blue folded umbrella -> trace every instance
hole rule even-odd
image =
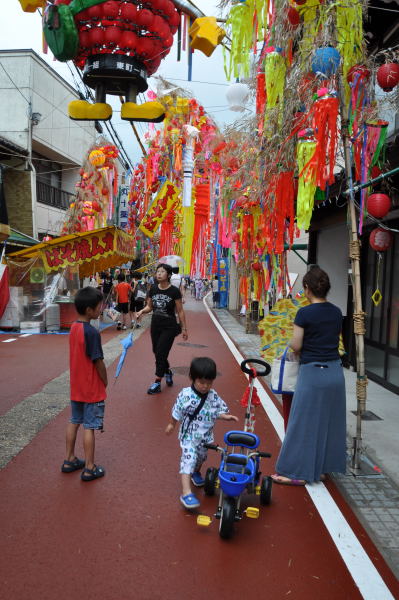
[[[121,370],[127,353],[128,348],[130,348],[133,344],[133,334],[131,331],[127,336],[127,337],[119,341],[122,345],[123,349],[117,366],[115,376],[115,380],[119,375]]]

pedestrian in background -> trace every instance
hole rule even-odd
[[[107,374],[105,366],[100,334],[95,328],[90,325],[90,321],[98,318],[102,308],[103,296],[101,291],[90,286],[79,290],[75,297],[75,306],[80,319],[73,323],[70,332],[69,340],[70,354],[70,381],[71,419],[66,432],[66,457],[61,467],[61,472],[70,473],[84,468],[80,478],[84,481],[90,481],[104,476],[105,472],[103,467],[94,463],[95,445],[95,430],[103,430],[104,402],[106,398]],[[78,459],[75,452],[76,435],[81,424],[84,428],[83,441],[85,460]]]
[[[125,276],[122,272],[118,276],[118,283],[115,288],[115,296],[117,305],[116,310],[121,313],[122,321],[117,321],[117,328],[119,331],[121,329],[126,330],[127,328],[127,323],[129,308],[129,303],[131,291],[131,287],[125,280]]]
[[[172,275],[170,281],[171,285],[173,285],[179,289],[181,293],[182,297],[182,302],[184,305],[185,301],[185,291],[184,280],[182,276],[179,272],[179,267],[172,267]]]
[[[303,277],[304,294],[311,304],[299,309],[294,320],[294,333],[289,347],[300,354],[300,367],[285,437],[276,465],[276,473],[271,477],[276,483],[290,485],[303,485],[307,482],[317,482],[324,479],[326,474],[332,472],[346,473],[346,403],[345,382],[338,349],[342,323],[342,314],[339,308],[326,300],[330,285],[328,274],[317,266],[313,266]]]
[[[172,409],[172,418],[165,431],[166,435],[172,433],[178,421],[180,423],[179,438],[182,451],[180,466],[180,470],[182,486],[181,504],[188,509],[193,509],[200,505],[198,498],[192,493],[191,483],[197,487],[204,486],[204,480],[200,471],[207,457],[207,450],[203,444],[214,442],[213,430],[216,420],[238,421],[237,417],[230,414],[226,404],[212,387],[217,374],[216,364],[210,357],[199,357],[192,360],[190,367],[189,375],[192,385],[181,390]]]
[[[219,276],[215,275],[211,283],[212,290],[213,308],[219,308],[220,295],[219,290],[219,284],[218,277]]]
[[[172,269],[170,265],[161,262],[156,269],[156,283],[150,288],[146,306],[136,314],[139,320],[143,314],[153,312],[151,323],[151,338],[156,367],[155,374],[155,380],[147,390],[148,395],[161,393],[161,381],[164,376],[168,386],[173,386],[173,374],[169,364],[168,357],[176,336],[181,332],[185,341],[188,337],[185,314],[183,309],[181,291],[171,284]],[[179,319],[179,325],[176,319],[176,311]]]
[[[141,311],[144,307],[146,300],[148,291],[147,289],[147,285],[144,281],[140,272],[133,272],[132,276],[131,287],[130,305],[129,309],[131,322],[131,328],[135,327],[140,328],[141,326],[137,319],[137,313]]]

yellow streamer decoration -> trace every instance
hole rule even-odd
[[[282,125],[283,117],[283,102],[285,81],[286,69],[286,63],[284,57],[279,52],[271,52],[266,54],[265,61],[265,84],[267,97],[266,101],[265,120],[265,128],[264,132],[266,137],[270,137],[273,132],[272,115],[274,107],[278,106],[277,122],[280,129]]]
[[[350,94],[350,88],[347,82],[347,76],[350,68],[364,60],[362,2],[359,0],[354,0],[350,3],[339,0],[336,5],[337,48],[342,56],[343,73],[343,77],[345,85],[345,98],[348,103]]]
[[[298,142],[297,147],[297,161],[299,176],[297,202],[297,225],[299,229],[305,230],[309,228],[314,204],[314,196],[316,189],[315,178],[315,174],[314,170],[310,171],[306,166],[315,152],[317,142],[313,141],[303,140]]]
[[[232,7],[225,25],[230,29],[229,36],[231,39],[231,46],[229,56],[229,65],[226,64],[226,53],[224,49],[224,67],[227,79],[230,80],[232,75],[236,78],[241,76],[246,78],[250,72],[250,62],[251,50],[258,39],[263,40],[267,22],[269,0],[246,0],[246,2],[237,4]],[[256,21],[256,28],[254,25]]]
[[[183,222],[182,224],[181,231],[182,237],[180,241],[181,247],[181,255],[184,260],[185,272],[189,273],[190,271],[192,248],[194,228],[194,221],[195,217],[194,212],[194,200],[195,192],[193,187],[193,199],[190,207],[182,207]]]

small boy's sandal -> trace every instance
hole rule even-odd
[[[95,479],[103,477],[105,475],[105,471],[103,467],[99,465],[94,465],[93,469],[91,469],[85,468],[81,475],[81,480],[84,481],[91,481]]]
[[[200,506],[200,502],[199,501],[195,495],[191,493],[191,494],[184,495],[180,496],[180,501],[183,506],[188,509],[192,509],[196,508]]]
[[[65,473],[69,473],[78,470],[82,469],[85,465],[85,461],[78,458],[76,458],[72,461],[65,460],[62,465],[61,467],[61,471]]]

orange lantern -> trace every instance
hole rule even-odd
[[[89,161],[92,165],[96,167],[100,167],[104,165],[106,158],[104,153],[100,150],[94,150],[90,152],[89,157]]]

